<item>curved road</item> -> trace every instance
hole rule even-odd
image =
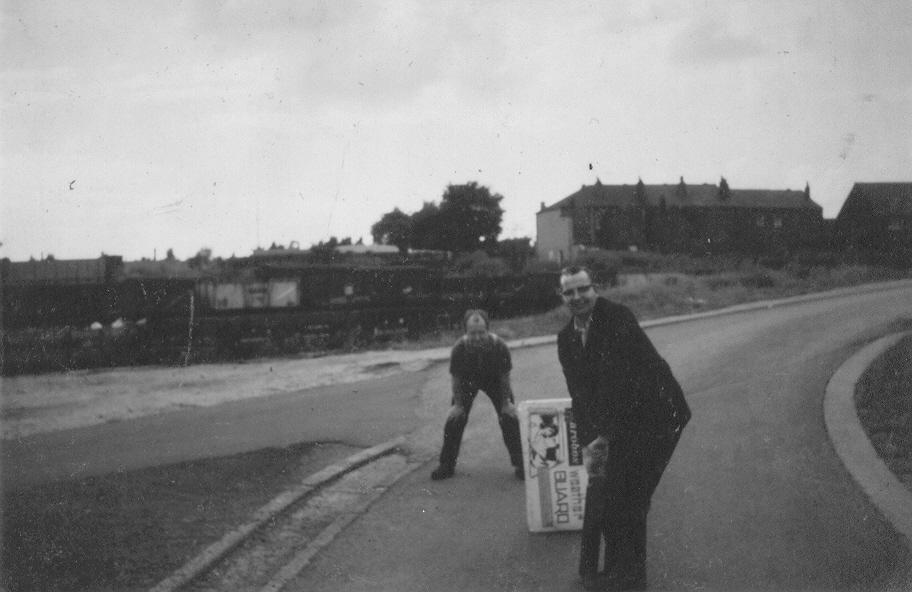
[[[912,326],[912,287],[846,296],[650,328],[648,332],[684,385],[694,416],[655,497],[649,523],[649,577],[651,590],[906,590],[912,580],[912,553],[907,543],[876,510],[843,467],[826,433],[822,405],[826,384],[838,367],[861,346],[883,334]],[[290,587],[295,590],[543,590],[573,590],[578,534],[529,534],[525,526],[523,485],[512,478],[490,404],[481,399],[473,411],[456,478],[441,482],[429,481],[430,464],[403,480],[332,544]],[[553,345],[514,351],[514,386],[519,399],[565,396]],[[448,384],[444,368],[438,368],[424,389],[422,415],[435,408],[438,418],[412,436],[416,452],[435,453],[445,406],[439,403]]]
[[[912,283],[881,291],[865,291],[764,309],[653,326],[646,330],[682,382],[695,415],[655,496],[649,522],[649,574],[651,590],[909,590],[912,583],[912,552],[906,542],[877,511],[843,467],[826,433],[822,405],[827,382],[839,366],[863,345],[887,333],[912,327]],[[345,531],[289,586],[293,590],[454,590],[574,590],[578,533],[530,534],[525,525],[524,485],[513,477],[489,401],[481,396],[472,412],[455,478],[438,483],[429,479],[432,462],[402,480]],[[363,448],[407,433],[413,457],[432,459],[437,453],[450,395],[446,364],[372,381],[309,390],[8,441],[2,451],[6,487],[217,455],[308,440],[335,440]],[[514,388],[519,400],[567,396],[553,344],[514,350]]]

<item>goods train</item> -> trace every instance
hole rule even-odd
[[[484,307],[496,318],[543,311],[558,304],[553,272],[490,278],[450,276],[438,265],[339,262],[319,263],[251,257],[231,260],[212,273],[194,273],[193,277],[131,277],[119,256],[104,256],[96,260],[3,262],[1,269],[3,314],[3,370],[5,374],[59,367],[185,362],[243,358],[250,356],[356,347],[362,343],[417,336],[422,332],[453,327],[467,307]]]

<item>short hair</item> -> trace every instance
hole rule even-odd
[[[488,315],[485,310],[479,309],[469,309],[464,313],[463,320],[463,326],[464,330],[467,329],[467,325],[470,318],[476,315],[482,318],[485,324],[485,328],[489,328],[489,319]]]
[[[591,270],[587,267],[582,265],[572,265],[562,268],[560,272],[560,276],[574,275],[584,271],[590,278],[592,278],[592,274]]]

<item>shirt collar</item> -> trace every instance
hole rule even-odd
[[[573,326],[576,331],[584,332],[588,331],[592,318],[591,313],[584,322],[580,322],[577,317],[573,316]]]

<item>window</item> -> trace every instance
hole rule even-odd
[[[778,229],[783,227],[783,221],[781,217],[777,216],[773,218],[773,227]]]
[[[766,223],[765,217],[762,214],[757,217],[756,222],[756,226],[759,227],[764,227]]]

